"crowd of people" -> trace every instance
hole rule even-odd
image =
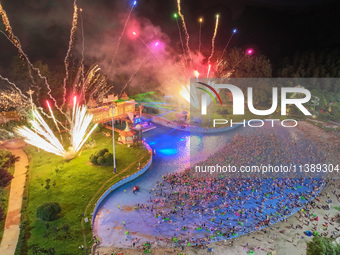
[[[202,176],[193,174],[194,168],[177,173],[170,173],[163,176],[163,182],[157,182],[157,186],[150,190],[150,198],[147,204],[135,204],[134,209],[143,213],[152,214],[154,219],[154,235],[158,236],[159,240],[186,245],[203,244],[212,241],[233,238],[250,232],[259,230],[280,221],[285,221],[287,217],[298,211],[318,194],[326,183],[325,179],[317,178],[290,178],[289,174],[280,178],[265,178],[252,174],[239,179],[232,175]],[[322,162],[323,154],[316,149],[309,140],[300,140],[296,137],[288,137],[262,133],[264,134],[238,135],[219,152],[209,157],[204,163],[207,164],[226,163],[240,166],[244,164],[306,164]]]

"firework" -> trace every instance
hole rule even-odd
[[[203,18],[199,18],[199,41],[198,50],[200,56],[201,50],[201,34],[202,26]]]
[[[85,70],[84,63],[84,59],[85,45],[84,28],[83,19],[82,10],[80,7],[80,12],[81,28],[82,45],[81,52],[81,59],[80,63],[81,73],[82,82],[84,82],[84,68]]]
[[[60,133],[60,130],[57,122],[55,118],[52,110],[50,105],[48,101],[46,101],[48,107],[51,114],[51,116],[56,127],[59,133]],[[62,137],[60,134],[60,138],[62,142]],[[32,113],[33,111],[33,105],[32,107]]]
[[[137,4],[137,1],[134,1],[133,5],[132,5],[130,10],[129,12],[126,20],[121,34],[119,38],[116,46],[115,51],[113,56],[107,73],[110,73],[111,69],[112,66],[115,60],[122,38],[124,35],[126,28],[131,16],[132,12],[134,8]]]
[[[212,57],[213,57],[215,49],[215,41],[217,33],[219,22],[219,16],[217,13],[216,18],[216,20],[214,32],[212,39],[212,49],[211,54],[208,59],[208,63],[209,65]]]
[[[37,74],[40,79],[44,80],[44,82],[48,90],[47,94],[53,101],[56,108],[62,113],[64,112],[58,107],[56,99],[53,97],[51,93],[52,91],[48,83],[46,76],[43,76],[41,73],[40,69],[35,67],[30,61],[27,55],[27,53],[26,55],[19,44],[19,46],[12,41],[8,36],[1,31],[0,31],[18,50],[21,55],[23,56],[30,68],[34,70]],[[9,82],[7,78],[3,78],[2,75],[0,78],[4,80],[5,80],[12,85],[14,84],[10,82]],[[31,72],[29,72],[32,81],[34,80],[31,74]]]
[[[227,42],[227,43],[222,52],[220,59],[221,62],[222,60],[224,55],[233,37],[237,32],[237,31],[236,27],[235,29],[233,29],[231,36],[230,36],[228,41]]]
[[[66,101],[66,95],[67,93],[66,84],[69,77],[69,59],[73,43],[75,31],[76,31],[78,18],[78,8],[76,2],[78,0],[74,0],[74,5],[73,3],[74,9],[74,11],[73,16],[71,29],[69,43],[67,52],[64,60],[65,70],[66,75],[64,79],[63,87],[64,91],[63,98],[63,102],[61,107],[63,107]]]
[[[27,127],[21,127],[16,129],[16,131],[20,136],[24,137],[26,142],[34,146],[56,155],[63,156],[67,153],[58,139],[42,117],[37,110],[33,110],[34,119],[30,121],[31,125],[32,125],[35,132]]]
[[[178,20],[178,16],[177,13],[173,13],[175,14],[173,15],[176,20],[176,22],[179,34],[180,41],[182,49],[182,55],[184,62],[185,66],[186,65],[185,56],[186,53],[185,52],[184,43],[183,42],[182,35],[180,27]]]
[[[182,23],[183,28],[185,33],[186,39],[186,46],[190,61],[191,63],[192,61],[191,52],[189,44],[190,39],[189,35],[185,21],[184,16],[181,12],[181,1],[179,0],[177,0],[178,15],[181,17]]]
[[[184,99],[197,109],[199,108],[199,102],[196,92],[195,94],[196,89],[194,85],[193,84],[189,84],[191,85],[183,86],[182,87],[179,93]]]
[[[211,69],[211,64],[208,65],[207,78],[209,78],[209,76]]]
[[[5,26],[5,30],[8,34],[9,40],[17,47],[21,49],[22,48],[20,42],[16,36],[14,34],[8,18],[7,14],[3,8],[0,1],[0,14],[2,18],[3,23]]]
[[[136,32],[132,32],[132,34],[140,40],[145,46],[149,51],[149,52],[153,54],[154,57],[158,60],[161,65],[162,63],[162,62],[153,51],[146,43],[141,37],[140,39],[140,37]]]
[[[88,131],[93,115],[86,113],[87,109],[86,106],[78,106],[76,100],[74,100],[73,111],[73,116],[69,133],[71,140],[71,147],[66,151],[64,147],[60,141],[55,135],[51,129],[36,109],[33,110],[33,120],[30,120],[33,130],[27,127],[20,127],[15,130],[20,136],[24,137],[26,142],[34,146],[46,151],[65,158],[66,159],[70,159],[74,157],[80,150],[97,125],[94,125],[92,129]],[[56,126],[57,126],[57,122],[52,114]]]

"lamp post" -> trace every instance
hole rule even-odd
[[[115,108],[113,104],[111,104],[110,109],[111,107],[112,121],[112,132],[113,148],[113,159],[114,173],[116,173],[116,167],[115,152],[115,145],[114,130],[114,118]]]

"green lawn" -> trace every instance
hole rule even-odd
[[[77,248],[84,243],[89,250],[92,243],[92,235],[90,227],[90,223],[84,223],[82,215],[85,211],[85,217],[91,218],[91,214],[94,208],[94,204],[107,188],[124,177],[137,171],[139,161],[143,167],[150,157],[146,149],[139,144],[129,148],[125,145],[116,144],[117,174],[113,174],[113,167],[94,166],[89,161],[90,155],[102,148],[108,148],[112,153],[112,140],[97,132],[91,136],[96,142],[95,147],[83,150],[80,156],[66,163],[62,158],[40,150],[39,154],[36,148],[28,146],[26,150],[30,157],[30,163],[28,187],[28,199],[27,203],[26,214],[29,224],[29,235],[26,234],[28,254],[33,254],[33,248],[37,247],[46,249],[55,248],[55,254],[83,254],[85,253]],[[62,208],[61,216],[58,220],[48,223],[36,218],[36,208],[45,202],[59,202]],[[116,140],[119,135],[115,134]],[[108,130],[103,130],[106,132],[112,132]]]
[[[7,212],[9,196],[10,192],[10,183],[8,186],[4,188],[0,188],[0,207],[3,208],[4,216],[3,220],[0,220],[0,244],[1,242],[4,230],[5,221]],[[10,168],[8,170],[12,175],[14,172],[14,166]]]

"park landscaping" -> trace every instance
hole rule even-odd
[[[130,147],[116,143],[117,174],[113,174],[113,166],[100,166],[90,163],[90,156],[106,148],[112,153],[112,137],[107,137],[103,134],[112,132],[105,129],[92,134],[92,146],[86,146],[74,160],[64,161],[61,157],[42,151],[38,152],[36,147],[28,146],[24,148],[30,159],[27,185],[25,194],[20,239],[18,243],[16,254],[84,254],[85,249],[89,250],[93,242],[90,219],[96,202],[106,189],[123,178],[138,171],[139,163],[142,167],[149,161],[150,155],[145,147],[141,143],[135,144]],[[62,209],[55,221],[45,221],[37,217],[37,208],[45,203],[58,203]],[[116,142],[119,134],[115,134]]]
[[[10,184],[9,184],[5,187],[0,187],[0,211],[1,209],[0,216],[0,242],[1,242],[4,230],[7,211],[9,199],[10,189]],[[13,175],[14,171],[14,165],[7,170],[8,172],[9,173]]]
[[[14,169],[14,165],[18,158],[14,156],[11,152],[5,149],[1,149],[3,150],[0,150],[0,242],[1,242],[4,231],[6,217],[8,206],[11,182],[11,181],[13,177]]]

